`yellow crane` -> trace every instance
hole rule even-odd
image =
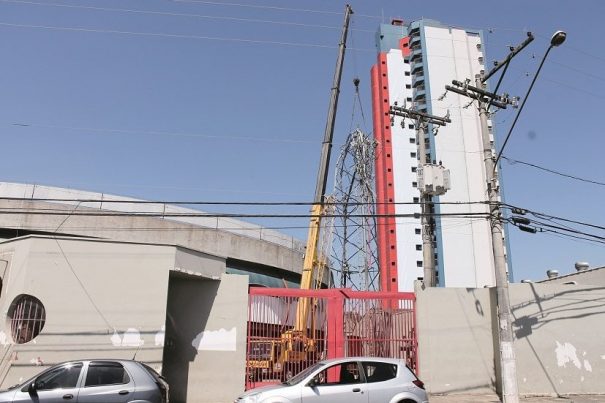
[[[322,145],[320,162],[313,205],[310,211],[311,216],[301,279],[300,289],[306,290],[320,287],[323,280],[323,276],[326,263],[325,257],[319,255],[318,248],[322,218],[326,215],[327,201],[325,195],[335,122],[346,43],[350,18],[353,13],[351,6],[346,4],[344,22],[339,47],[326,125]],[[293,328],[281,334],[279,353],[276,357],[281,368],[285,368],[290,364],[300,363],[308,360],[309,355],[316,353],[316,343],[312,336],[313,324],[308,328],[309,316],[313,302],[311,298],[305,297],[300,297],[297,304],[296,315]]]
[[[311,216],[301,279],[300,289],[305,290],[320,288],[324,278],[324,273],[327,262],[325,257],[318,252],[322,220],[331,206],[327,200],[325,194],[338,99],[350,17],[354,12],[348,3],[345,7],[345,14],[332,88],[327,119],[322,146],[314,200],[310,212]],[[297,302],[295,318],[293,328],[282,333],[280,339],[275,341],[255,341],[251,346],[255,358],[248,361],[248,368],[254,371],[266,371],[285,380],[293,371],[302,369],[302,366],[317,357],[317,348],[316,341],[313,336],[315,330],[313,320],[308,324],[314,301],[308,297],[300,297]]]

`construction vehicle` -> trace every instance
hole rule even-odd
[[[313,204],[310,213],[310,222],[300,286],[300,289],[307,290],[321,288],[327,263],[326,258],[318,253],[319,238],[322,221],[331,206],[325,195],[335,122],[349,22],[353,11],[350,5],[345,6],[345,16],[332,88],[324,136]],[[248,366],[249,372],[260,372],[272,374],[276,378],[284,380],[298,372],[308,363],[314,363],[321,355],[314,337],[315,331],[313,320],[308,327],[309,316],[315,303],[312,298],[300,297],[297,303],[293,328],[283,332],[278,340],[259,340],[251,342]]]

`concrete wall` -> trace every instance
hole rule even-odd
[[[426,384],[430,393],[456,392],[465,393],[483,393],[493,391],[496,383],[494,363],[494,353],[492,337],[492,303],[489,289],[439,288],[428,288],[424,290],[417,289],[417,323],[419,346],[419,359],[420,377]]]
[[[605,342],[605,288],[597,286],[548,284],[511,284],[509,288],[513,315],[519,391],[525,395],[605,394]],[[420,375],[431,393],[482,393],[496,390],[499,379],[497,367],[498,356],[494,352],[494,342],[497,338],[494,325],[495,307],[494,289],[469,289],[433,288],[417,291],[417,324],[419,341]]]
[[[519,374],[518,378],[520,393],[531,394],[537,393],[556,394],[605,394],[605,313],[605,286],[594,287],[577,285],[523,284],[511,287],[511,306],[514,319],[513,328],[516,336],[515,345]]]
[[[2,278],[0,301],[0,388],[12,385],[33,376],[45,367],[64,361],[87,358],[134,358],[147,363],[163,373],[171,384],[171,402],[230,402],[244,389],[246,337],[248,305],[248,276],[225,274],[225,259],[177,247],[55,237],[28,236],[0,243],[0,274]],[[43,303],[46,313],[46,321],[40,334],[28,343],[16,344],[11,335],[10,308],[16,298],[23,294],[33,295]]]
[[[0,194],[4,197],[31,198],[52,198],[108,200],[102,203],[94,202],[69,202],[55,203],[21,200],[0,200],[0,208],[22,212],[23,214],[0,214],[0,229],[7,228],[17,231],[21,230],[85,236],[119,241],[181,246],[217,256],[242,260],[290,271],[301,273],[303,260],[304,244],[284,234],[248,223],[228,218],[204,217],[176,217],[164,219],[161,215],[156,217],[100,216],[67,216],[70,211],[85,211],[106,214],[112,211],[153,213],[154,214],[171,213],[200,215],[201,211],[181,208],[160,203],[140,204],[125,203],[132,199],[97,193],[42,186],[0,182]],[[27,210],[50,209],[66,215],[43,215],[27,214]],[[124,203],[111,203],[116,200],[120,200]]]
[[[171,385],[171,401],[176,403],[187,402],[191,403],[204,402],[231,402],[244,390],[248,287],[247,276],[223,274],[221,281],[192,280],[173,273],[170,280],[170,291],[168,300],[167,345],[164,356],[165,369],[164,373]]]
[[[4,274],[0,308],[3,318],[0,322],[0,385],[4,388],[38,372],[38,365],[50,365],[70,359],[111,357],[118,358],[132,358],[137,351],[137,358],[161,369],[163,345],[156,342],[163,338],[163,327],[165,323],[169,268],[174,265],[174,248],[142,245],[125,245],[78,240],[43,238],[28,238],[0,244],[0,258],[8,261],[8,268]],[[7,315],[14,300],[21,294],[33,295],[43,303],[46,311],[46,322],[39,336],[26,344],[14,344]]]

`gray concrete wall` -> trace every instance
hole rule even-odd
[[[515,332],[515,348],[519,372],[518,377],[520,394],[605,394],[605,287],[595,287],[576,285],[544,284],[516,284],[510,288],[511,306],[514,319],[513,328]]]
[[[248,276],[230,275],[226,274],[222,276],[221,281],[183,278],[180,274],[176,273],[171,276],[168,302],[167,343],[164,358],[165,367],[164,373],[172,387],[171,401],[177,403],[230,402],[244,390],[248,292]]]
[[[129,212],[136,211],[153,214],[171,213],[186,214],[199,214],[203,212],[160,203],[140,204],[126,203],[128,198],[97,193],[50,187],[0,182],[0,195],[7,197],[84,199],[108,200],[104,203],[92,202],[69,202],[55,203],[21,200],[0,200],[0,208],[22,212],[23,214],[0,214],[0,228],[21,229],[27,231],[46,231],[52,233],[85,236],[122,241],[182,246],[212,255],[252,262],[285,270],[301,273],[302,269],[304,246],[302,242],[273,230],[266,229],[253,224],[228,218],[204,217],[176,217],[172,219],[162,217],[96,216],[67,216],[74,211],[86,211],[106,214],[115,211]],[[41,208],[53,210],[66,215],[45,215],[27,214],[27,211]],[[123,200],[124,203],[111,203],[117,201]]]
[[[108,243],[80,240],[41,238],[34,237],[0,244],[0,259],[9,260],[8,268],[4,274],[0,309],[5,319],[15,298],[22,294],[33,295],[43,303],[46,311],[46,322],[39,336],[26,344],[13,344],[9,320],[0,320],[0,384],[3,388],[40,371],[39,365],[47,366],[67,360],[86,358],[132,358],[136,352],[137,357],[160,370],[163,350],[163,327],[165,323],[169,270],[174,263],[175,248],[169,247]]]
[[[605,394],[605,293],[605,287],[553,284],[511,284],[509,289],[512,309],[519,389],[521,394],[526,395]],[[499,382],[498,357],[494,349],[497,334],[494,327],[495,307],[494,289],[471,289],[431,288],[417,291],[417,324],[419,343],[420,376],[431,393],[483,393],[495,390]]]
[[[601,286],[605,286],[605,267],[600,267],[577,272],[579,271],[567,273],[561,273],[557,278],[540,280],[542,281],[535,282],[541,284],[562,284],[572,282],[582,285]]]
[[[492,338],[492,322],[490,289],[438,288],[417,289],[417,335],[419,342],[419,376],[426,384],[429,392],[434,393],[456,392],[465,393],[483,393],[493,391],[495,386],[494,352]]]

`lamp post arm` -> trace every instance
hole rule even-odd
[[[494,165],[494,171],[498,165],[499,160],[506,145],[511,135],[517,121],[522,111],[532,89],[540,72],[545,61],[550,51],[554,47],[551,45],[547,50],[541,61],[541,62],[537,71],[524,98],[522,103],[518,110],[514,120],[511,126],[503,144],[496,158]]]

